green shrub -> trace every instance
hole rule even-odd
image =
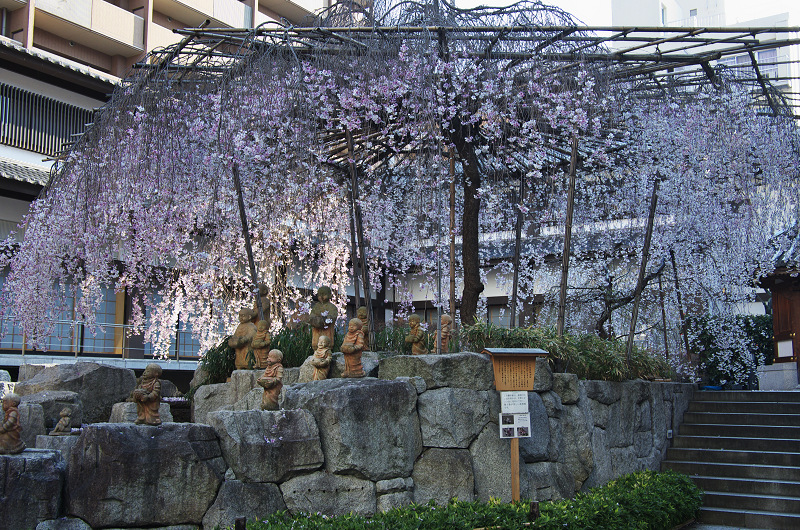
[[[270,349],[279,349],[283,354],[283,367],[300,367],[307,357],[313,354],[315,347],[312,347],[312,332],[310,326],[305,323],[293,329],[284,328],[272,336]],[[343,338],[343,332],[337,328],[334,332],[334,339],[332,349],[334,352],[339,351]]]
[[[694,517],[702,503],[702,491],[687,477],[671,471],[661,472],[641,471],[620,478],[605,485],[577,495],[575,499],[540,503],[540,515],[530,527],[546,529],[643,529],[654,530],[669,529]],[[251,521],[246,525],[249,530],[341,530],[356,529],[395,530],[416,529],[423,530],[493,528],[523,528],[528,521],[531,508],[531,502],[505,503],[493,499],[487,503],[452,500],[445,506],[438,506],[434,503],[397,508],[369,517],[352,514],[332,517],[316,514],[278,512],[260,521]]]
[[[504,328],[487,323],[478,323],[474,325],[461,327],[460,342],[466,350],[479,352],[488,347],[513,348],[539,348],[548,352],[551,364],[556,371],[574,373],[581,379],[616,381],[639,378],[666,377],[670,374],[670,367],[663,358],[634,346],[631,358],[631,366],[627,367],[625,342],[605,340],[591,333],[577,335],[565,333],[562,339],[558,337],[555,328]]]

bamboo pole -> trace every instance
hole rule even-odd
[[[233,164],[233,177],[237,195],[241,222],[245,245],[251,275],[253,290],[253,294],[256,300],[256,304],[260,320],[264,319],[263,309],[261,302],[261,298],[258,287],[257,275],[253,256],[251,243],[246,214],[243,199],[239,174],[238,162]]]
[[[562,271],[560,289],[557,326],[557,336],[562,337],[564,332],[567,289],[572,226],[574,206],[574,196],[576,184],[576,169],[577,163],[578,141],[577,136],[573,136],[569,177],[569,186],[567,202],[567,208],[565,224],[564,245],[562,257]]]
[[[639,270],[639,274],[637,282],[629,332],[627,341],[626,356],[627,366],[630,368],[635,331],[636,327],[641,296],[644,286],[644,280],[649,254],[654,222],[659,184],[659,179],[657,176],[654,181],[646,230],[642,259]]]

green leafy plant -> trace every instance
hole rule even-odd
[[[315,348],[312,345],[312,332],[310,328],[307,324],[303,324],[293,328],[284,328],[272,336],[270,349],[279,349],[283,354],[283,361],[282,363],[284,367],[297,367],[301,366],[308,356],[313,354]],[[339,351],[344,336],[343,332],[337,328],[334,333],[334,339],[332,349],[334,351]]]

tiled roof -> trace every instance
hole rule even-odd
[[[0,158],[0,177],[11,180],[33,184],[41,186],[45,186],[49,179],[49,172],[40,167],[24,163],[20,161],[4,158]]]

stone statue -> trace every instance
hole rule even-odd
[[[269,347],[271,343],[271,337],[268,331],[269,323],[267,320],[259,320],[256,326],[256,333],[252,339],[251,344],[256,363],[255,368],[262,369],[266,368],[267,364],[267,359]]]
[[[60,418],[53,430],[49,432],[50,436],[71,435],[71,416],[72,410],[68,407],[66,407],[61,410],[60,414]]]
[[[364,334],[362,330],[362,322],[359,318],[354,318],[349,321],[347,334],[345,336],[341,346],[341,350],[344,355],[345,365],[345,370],[341,377],[364,377],[365,375],[361,361],[362,355],[365,345]]]
[[[338,312],[334,304],[330,301],[332,297],[332,292],[329,286],[321,286],[317,292],[318,301],[312,308],[308,321],[312,328],[312,345],[317,344],[321,335],[327,335],[333,343],[334,336],[334,327],[338,316]]]
[[[449,353],[449,345],[452,333],[453,321],[452,317],[447,314],[442,314],[440,321],[440,327],[439,331],[440,349],[441,353]]]
[[[161,383],[159,379],[162,373],[161,367],[158,364],[152,363],[147,365],[143,373],[138,386],[133,392],[132,396],[137,408],[137,417],[135,424],[160,425],[161,421],[159,410],[161,398]]]
[[[412,344],[412,355],[423,355],[429,353],[426,347],[426,334],[422,329],[420,324],[421,320],[419,316],[420,315],[412,314],[409,318],[410,333],[405,338],[405,342]]]
[[[229,346],[235,350],[235,369],[240,370],[245,370],[250,368],[247,360],[247,356],[251,346],[251,340],[255,337],[257,330],[256,325],[251,322],[254,317],[252,310],[246,308],[239,311],[238,315],[240,324],[237,327],[234,333],[230,338],[228,342]]]
[[[25,444],[21,439],[21,434],[22,428],[19,421],[19,414],[18,407],[21,400],[20,396],[15,393],[9,393],[4,395],[2,399],[3,417],[3,422],[0,428],[0,454],[15,454],[23,452],[26,448]]]
[[[362,322],[362,330],[364,333],[364,340],[365,344],[364,351],[370,351],[369,336],[369,325],[368,310],[366,306],[362,306],[357,309],[356,317]]]
[[[262,283],[258,287],[262,310],[264,316],[264,320],[271,322],[270,315],[270,308],[269,289],[267,285]],[[252,322],[257,325],[260,320],[257,302],[254,302],[252,310],[253,312]]]
[[[313,368],[313,380],[322,380],[327,379],[330,367],[332,356],[331,348],[332,344],[331,339],[325,335],[319,337],[318,346],[309,362]]]
[[[283,368],[282,364],[283,354],[280,350],[274,349],[269,352],[267,359],[267,365],[263,373],[256,382],[264,389],[261,406],[262,410],[279,410],[278,402],[280,393],[282,386]]]

